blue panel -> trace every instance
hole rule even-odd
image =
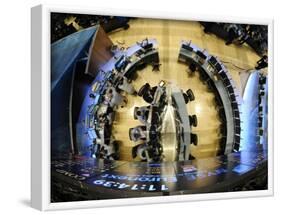
[[[90,43],[92,38],[96,31],[97,27],[92,27],[72,34],[62,39],[57,41],[51,45],[51,89],[53,90],[56,85],[65,72],[70,69],[70,68],[81,53],[82,52],[87,51],[88,53],[88,49],[85,50],[86,46],[89,46],[89,42]]]
[[[243,97],[243,102],[241,108],[242,113],[241,116],[241,121],[244,123],[241,123],[241,138],[242,136],[240,147],[243,150],[252,150],[250,151],[256,150],[257,142],[257,124],[258,114],[257,110],[258,104],[258,84],[259,76],[257,71],[251,74],[248,79],[245,89]]]
[[[62,156],[69,153],[71,148],[70,117],[70,99],[72,87],[72,80],[75,70],[75,65],[78,60],[85,57],[91,43],[93,37],[96,31],[96,27],[92,27],[87,29],[77,32],[66,37],[56,42],[51,45],[51,147],[52,157],[57,156]]]
[[[236,166],[235,166],[232,171],[238,174],[242,174],[247,172],[251,170],[252,168],[253,170],[253,167],[241,164],[240,164]]]

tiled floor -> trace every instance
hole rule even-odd
[[[220,123],[217,112],[214,105],[214,96],[200,80],[198,74],[193,75],[189,75],[187,66],[177,62],[180,45],[180,40],[192,40],[199,48],[204,48],[211,54],[219,57],[220,61],[228,62],[224,64],[230,72],[238,89],[241,93],[248,77],[247,73],[237,67],[248,69],[253,68],[259,58],[248,46],[238,47],[234,45],[226,46],[222,40],[213,35],[204,34],[203,30],[198,22],[188,22],[163,20],[135,19],[130,22],[130,28],[125,31],[118,31],[108,34],[114,43],[121,44],[126,47],[131,45],[146,38],[153,38],[157,39],[159,46],[160,63],[162,64],[159,72],[153,72],[150,66],[138,72],[139,77],[133,84],[137,90],[147,81],[151,85],[156,85],[161,80],[165,80],[176,85],[185,91],[190,88],[194,91],[195,101],[187,104],[188,114],[196,114],[198,119],[198,126],[192,130],[198,135],[198,146],[191,146],[191,154],[197,158],[215,156],[218,149],[218,142],[220,135],[218,130]],[[133,112],[134,106],[148,105],[142,98],[134,96],[128,95],[128,103],[126,107],[117,109],[117,117],[113,127],[113,133],[116,139],[121,141],[121,160],[131,160],[131,149],[134,144],[129,138],[128,132],[129,128],[139,125],[140,123],[133,118]]]

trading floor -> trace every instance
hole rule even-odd
[[[267,189],[268,100],[267,43],[267,26],[261,26],[240,24],[170,20],[55,13],[51,16],[51,187],[52,202],[90,200],[219,192]]]
[[[158,42],[160,62],[160,71],[156,72],[152,71],[152,67],[149,66],[138,72],[140,77],[134,81],[133,84],[137,90],[145,83],[149,83],[155,85],[161,80],[166,80],[186,90],[191,87],[196,98],[194,102],[187,104],[189,113],[197,115],[198,126],[192,130],[198,135],[198,146],[191,145],[191,154],[197,158],[202,158],[216,155],[218,148],[219,130],[220,122],[218,118],[214,103],[214,94],[208,90],[207,86],[199,79],[199,74],[197,73],[190,75],[188,67],[177,60],[181,40],[190,40],[200,47],[204,47],[211,54],[218,57],[222,62],[227,62],[225,64],[233,79],[239,92],[242,92],[250,73],[245,71],[254,68],[260,57],[248,46],[239,47],[235,45],[226,46],[224,41],[214,35],[205,34],[202,27],[199,22],[189,22],[172,20],[134,19],[130,21],[130,28],[126,30],[116,31],[109,33],[109,36],[115,44],[127,47],[144,38],[156,38]],[[128,104],[123,108],[118,109],[113,133],[116,138],[122,140],[120,151],[121,160],[131,160],[131,150],[133,143],[129,140],[128,131],[128,127],[135,127],[138,123],[133,117],[133,110],[134,106],[139,106],[146,105],[142,98],[128,95]]]

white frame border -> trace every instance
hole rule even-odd
[[[216,15],[192,14],[187,15],[182,13],[178,13],[174,14],[169,12],[134,10],[122,10],[110,8],[95,8],[95,10],[90,10],[87,8],[79,6],[62,6],[40,5],[32,8],[31,25],[32,23],[31,36],[31,40],[32,60],[31,64],[32,72],[31,104],[32,116],[32,131],[31,138],[32,142],[31,175],[31,206],[40,210],[55,210],[115,206],[136,205],[162,203],[225,199],[269,196],[273,195],[273,117],[273,55],[273,19],[237,17],[224,17]],[[50,200],[50,13],[52,12],[91,14],[127,16],[149,18],[199,21],[231,22],[238,23],[259,24],[268,25],[268,57],[269,61],[268,74],[269,85],[268,86],[269,93],[268,108],[269,110],[268,117],[268,190],[260,191],[254,191],[232,192],[184,195],[180,195],[160,197],[152,197],[130,198],[106,200],[95,200],[71,202],[59,203],[51,203]]]

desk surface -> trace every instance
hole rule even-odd
[[[189,159],[190,150],[190,146],[191,138],[190,139],[191,133],[191,129],[189,119],[189,117],[183,95],[181,90],[178,89],[178,90],[173,89],[172,93],[172,97],[174,101],[176,107],[175,111],[177,111],[180,118],[180,124],[181,128],[180,130],[181,136],[179,160],[184,160]],[[185,149],[185,154],[184,151],[184,147]]]

